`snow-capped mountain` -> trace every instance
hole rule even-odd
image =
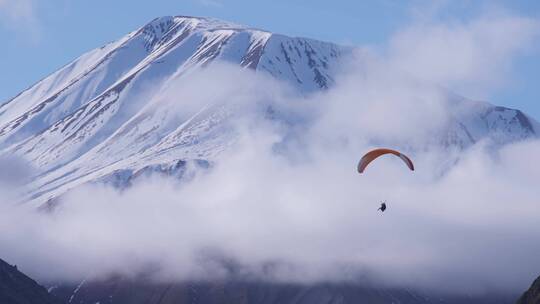
[[[153,94],[159,89],[178,82],[186,75],[213,62],[222,61],[261,73],[287,83],[301,94],[307,94],[331,87],[335,81],[335,69],[353,49],[305,38],[294,38],[207,18],[176,16],[157,18],[141,28],[113,42],[85,54],[11,99],[0,105],[0,147],[2,155],[18,155],[28,160],[40,171],[30,184],[31,191],[26,198],[40,204],[86,182],[101,180],[114,183],[125,181],[144,172],[154,171],[184,174],[191,165],[204,167],[232,143],[234,135],[227,131],[224,122],[232,113],[229,107],[203,105],[180,123],[170,124],[168,118],[167,105]],[[466,104],[467,111],[457,111],[454,119],[440,141],[445,145],[466,147],[488,136],[496,138],[500,143],[537,136],[540,126],[520,111],[461,99],[456,104]]]

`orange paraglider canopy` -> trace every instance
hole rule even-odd
[[[378,148],[380,149],[375,149],[365,154],[361,159],[358,165],[358,172],[363,173],[366,167],[374,160],[380,156],[387,154],[392,154],[402,159],[406,164],[410,170],[414,171],[414,165],[412,161],[405,155],[397,151],[389,149],[383,148]]]

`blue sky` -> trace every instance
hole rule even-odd
[[[281,0],[267,1],[227,0],[176,0],[133,1],[125,0],[106,1],[66,0],[43,1],[33,0],[0,0],[0,36],[2,43],[0,50],[0,102],[5,100],[87,51],[115,39],[141,26],[157,16],[170,15],[190,15],[214,17],[294,36],[302,36],[344,44],[379,46],[385,44],[392,35],[416,20],[426,18],[436,22],[470,20],[488,7],[502,9],[516,15],[540,20],[540,1],[400,1],[396,0],[364,1]],[[496,104],[521,109],[540,120],[540,53],[536,46],[514,58],[508,83],[498,88],[485,98]],[[467,96],[474,99],[480,96]]]

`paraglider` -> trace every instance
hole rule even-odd
[[[405,155],[397,151],[389,149],[384,148],[375,149],[370,151],[363,156],[360,161],[357,168],[359,173],[363,173],[366,168],[372,161],[381,156],[387,154],[391,154],[397,156],[402,159],[411,171],[414,171],[414,165],[412,161]]]
[[[384,148],[379,148],[368,152],[361,158],[358,164],[357,169],[359,173],[363,173],[364,171],[371,162],[381,156],[387,154],[391,154],[396,156],[400,158],[407,166],[411,171],[414,171],[414,165],[410,158],[398,151],[393,150]],[[378,210],[379,211],[383,212],[387,209],[386,202],[384,200]]]

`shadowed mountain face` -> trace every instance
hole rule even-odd
[[[64,302],[49,294],[45,288],[41,286],[33,280],[17,270],[17,266],[12,266],[0,259],[0,304],[59,304]]]
[[[404,289],[377,288],[372,286],[363,286],[347,284],[320,284],[306,285],[229,281],[212,282],[158,283],[141,279],[131,280],[113,276],[108,280],[89,282],[84,281],[76,285],[62,284],[50,289],[51,293],[12,266],[0,259],[0,304],[59,304],[64,303],[153,304],[220,304],[228,303],[243,304],[319,304],[328,303],[337,304],[358,303],[445,304],[512,304],[516,298],[512,295],[501,295],[491,294],[472,296],[461,296],[420,292]],[[540,280],[537,280],[528,292],[523,295],[517,304],[540,304]]]
[[[363,287],[345,284],[334,284],[298,285],[263,283],[224,282],[211,283],[185,283],[159,284],[141,281],[131,281],[114,278],[102,282],[84,283],[77,286],[56,288],[53,292],[56,296],[72,303],[78,303],[171,304],[223,304],[227,303],[244,304],[329,304],[366,303],[375,304],[379,303],[428,304],[436,303],[443,304],[503,304],[515,302],[515,297],[493,295],[471,296],[428,295],[404,289],[388,289],[369,287]]]
[[[517,304],[540,304],[540,277],[535,280],[531,286],[521,297],[518,301]]]
[[[461,296],[420,292],[404,289],[378,288],[347,284],[324,284],[304,285],[230,281],[226,282],[203,282],[157,283],[141,279],[131,280],[113,276],[108,280],[89,282],[84,281],[76,285],[62,284],[51,289],[50,295],[46,289],[4,261],[0,260],[0,304],[59,304],[63,303],[156,304],[222,304],[226,303],[245,304],[308,304],[329,303],[338,304],[357,303],[446,304],[505,304],[514,303],[515,297],[511,295],[500,295],[492,294],[472,296]],[[540,304],[540,279],[519,299],[518,304]]]

